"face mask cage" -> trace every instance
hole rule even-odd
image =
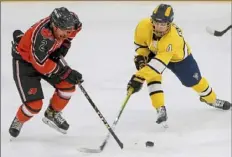
[[[159,20],[155,20],[151,19],[151,20],[153,27],[153,32],[157,37],[161,37],[168,33],[168,32],[170,29],[171,23],[169,22],[164,22]],[[158,28],[154,27],[156,26],[160,27]]]

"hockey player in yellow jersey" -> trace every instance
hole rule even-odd
[[[178,26],[173,23],[174,15],[173,9],[170,5],[164,4],[160,4],[153,12],[150,18],[146,18],[141,20],[138,24],[135,30],[134,36],[134,40],[136,55],[134,59],[135,65],[138,71],[132,76],[128,84],[127,90],[134,89],[133,93],[138,92],[141,88],[144,82],[146,81],[148,88],[152,104],[157,111],[158,117],[156,123],[160,124],[161,123],[167,121],[167,114],[165,106],[164,95],[162,88],[162,75],[163,71],[167,68],[171,70],[178,78],[184,86],[189,87],[196,91],[199,95],[201,101],[211,106],[225,110],[229,110],[232,104],[227,101],[218,99],[214,91],[205,78],[201,74],[199,68],[195,59],[193,58],[190,47],[183,37],[182,30]]]

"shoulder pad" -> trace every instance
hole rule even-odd
[[[151,38],[153,33],[153,29],[152,25],[150,21],[150,18],[144,18],[146,19],[142,19],[138,24],[135,30],[134,39],[135,43],[142,46],[147,46],[146,43],[147,40]]]

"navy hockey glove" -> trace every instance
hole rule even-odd
[[[14,43],[18,44],[19,43],[21,39],[24,34],[21,30],[15,30],[13,33],[13,39]]]
[[[127,86],[127,90],[129,93],[129,90],[133,89],[133,93],[135,93],[139,91],[140,91],[140,90],[142,87],[143,83],[145,79],[141,78],[137,76],[133,75],[130,80]]]

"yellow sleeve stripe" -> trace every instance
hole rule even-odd
[[[154,59],[147,65],[150,67],[157,72],[157,73],[162,74],[166,67],[166,64],[161,60],[157,58],[155,59]]]

